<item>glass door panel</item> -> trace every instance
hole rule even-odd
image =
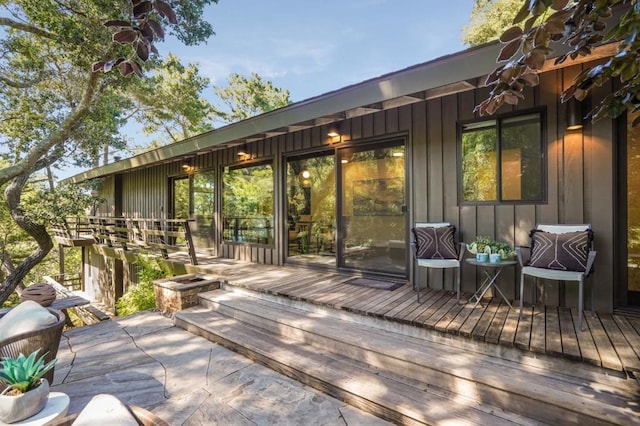
[[[195,222],[191,222],[194,245],[199,249],[213,248],[215,244],[214,240],[215,234],[214,214],[215,198],[215,175],[213,171],[205,171],[194,174],[193,181],[193,211]]]
[[[627,134],[627,168],[627,257],[627,301],[629,305],[640,306],[640,126],[633,127],[631,124],[638,114],[629,114],[627,122],[628,123]]]
[[[312,153],[304,156],[290,157],[287,161],[287,200],[288,206],[287,255],[289,259],[303,261],[309,263],[328,264],[335,266],[336,253],[335,242],[336,216],[336,207],[335,158],[333,152]]]
[[[406,208],[405,203],[406,196],[405,181],[406,177],[404,151],[404,145],[402,140],[368,147],[348,148],[339,150],[341,186],[341,234],[339,239],[340,249],[340,266],[370,271],[382,272],[406,276],[407,264]]]

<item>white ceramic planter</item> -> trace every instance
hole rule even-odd
[[[0,395],[0,421],[7,423],[14,423],[23,420],[36,414],[45,407],[49,393],[49,384],[46,379],[42,379],[40,386],[22,395],[14,396]]]

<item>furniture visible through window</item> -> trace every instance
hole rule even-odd
[[[477,122],[462,124],[460,134],[460,164],[461,178],[459,182],[460,200],[462,204],[486,203],[493,204],[499,203],[540,202],[545,200],[545,171],[543,133],[542,129],[543,115],[541,111],[522,115],[504,117]]]

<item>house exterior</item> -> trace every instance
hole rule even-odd
[[[411,252],[411,228],[415,222],[450,222],[456,225],[458,240],[468,243],[482,234],[514,245],[529,245],[529,231],[539,223],[591,223],[598,255],[586,293],[594,291],[596,310],[604,312],[640,303],[639,245],[640,206],[639,187],[640,140],[625,117],[583,123],[579,130],[567,130],[567,106],[560,103],[560,93],[583,68],[611,55],[616,48],[602,46],[589,57],[555,66],[551,60],[540,76],[540,86],[526,90],[526,98],[516,107],[503,107],[495,116],[478,117],[472,109],[489,95],[483,85],[485,76],[493,70],[500,45],[488,44],[453,54],[312,98],[164,147],[72,176],[71,183],[98,179],[105,202],[96,208],[96,216],[188,220],[196,253],[271,265],[303,264],[321,271],[340,269],[410,281],[416,272]],[[125,289],[132,278],[130,259],[96,244],[84,247],[84,286],[98,298],[108,298],[109,288]],[[545,304],[576,307],[578,286],[555,282],[540,286],[539,296]],[[512,268],[503,272],[498,282],[508,298],[518,298],[519,270]],[[464,265],[462,291],[474,291],[483,277],[472,265]],[[449,271],[419,274],[432,287],[451,288]],[[584,102],[584,111],[612,92],[614,83],[597,89]]]

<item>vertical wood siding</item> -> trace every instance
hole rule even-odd
[[[590,282],[594,284],[598,310],[610,311],[613,306],[613,230],[614,210],[613,185],[614,167],[613,144],[614,127],[611,121],[603,120],[578,132],[565,132],[564,106],[558,104],[560,92],[583,67],[576,66],[542,74],[540,87],[527,90],[525,102],[512,109],[521,110],[544,106],[546,110],[545,121],[547,178],[546,187],[547,202],[541,204],[460,206],[458,202],[458,121],[474,118],[473,107],[488,95],[487,89],[479,89],[353,118],[342,122],[342,144],[407,134],[409,206],[409,229],[415,221],[448,221],[456,225],[461,241],[471,241],[478,235],[487,235],[514,245],[528,245],[528,232],[538,223],[593,223],[598,254],[594,274]],[[330,144],[326,136],[327,126],[321,126],[246,144],[251,158],[240,162],[249,164],[254,161],[272,160],[274,167],[275,232],[276,242],[275,246],[220,243],[216,253],[225,257],[270,264],[282,264],[284,260],[286,221],[283,154],[327,147],[332,150],[341,144]],[[168,209],[168,177],[183,174],[182,160],[126,173],[123,180],[123,214],[137,217],[166,217]],[[191,160],[197,170],[215,170],[217,178],[217,204],[221,202],[221,173],[224,167],[238,164],[237,147],[197,155]],[[576,306],[576,286],[553,283],[540,288],[539,294],[544,302],[554,304],[564,300],[568,306]],[[519,278],[515,269],[505,272],[500,282],[508,298],[516,297]],[[449,288],[453,277],[448,273],[420,274],[432,286]],[[474,291],[481,277],[472,266],[465,265],[463,287],[464,291]],[[594,90],[592,102],[597,102],[611,91],[611,86]],[[113,195],[113,179],[107,179],[103,187],[104,193]],[[100,209],[107,214],[113,201]],[[221,230],[219,215],[216,220],[219,235]],[[531,292],[526,287],[525,301]],[[591,289],[587,287],[586,300]]]

